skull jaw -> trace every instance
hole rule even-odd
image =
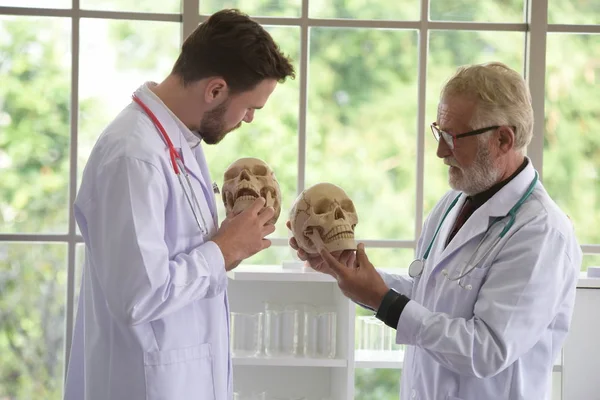
[[[252,205],[255,200],[255,199],[244,198],[240,198],[235,201],[232,211],[234,215],[237,215],[242,212],[251,205]]]
[[[253,204],[256,199],[254,198],[251,199],[246,197],[247,198],[241,198],[236,200],[232,209],[233,215],[237,215]],[[269,195],[267,195],[265,207],[270,206],[275,209],[275,213],[273,217],[267,222],[275,224],[280,214],[280,207],[278,207],[278,202],[277,204],[276,199]]]
[[[343,239],[334,241],[328,244],[326,244],[326,247],[329,252],[333,252],[345,250],[356,250],[356,243],[353,237],[348,239]]]
[[[329,253],[340,252],[346,250],[356,250],[356,243],[354,238],[343,238],[342,239],[334,240],[323,244],[325,248]],[[299,244],[302,249],[309,254],[315,255],[320,253],[311,240],[307,240],[307,245],[303,246]]]

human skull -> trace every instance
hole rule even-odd
[[[276,212],[270,222],[274,224],[277,220],[280,214],[281,206],[281,194],[279,184],[272,169],[262,160],[255,158],[241,158],[230,165],[224,173],[224,181],[222,189],[222,199],[228,215],[231,211],[235,215],[240,213],[255,201],[259,196],[265,198],[266,202],[265,206],[272,206]]]
[[[353,203],[344,190],[334,184],[326,183],[319,183],[308,188],[301,193],[293,204],[290,214],[290,220],[292,233],[300,248],[310,254],[318,253],[317,246],[309,236],[316,230],[319,234],[325,248],[330,252],[349,249],[356,249],[354,237],[354,229],[358,222],[358,217]]]

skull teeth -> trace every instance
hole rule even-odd
[[[349,225],[339,225],[330,230],[325,236],[326,240],[330,240],[334,237],[339,235],[346,234],[353,235],[353,231]]]
[[[258,197],[258,193],[254,190],[249,188],[242,188],[238,190],[236,194],[236,200],[237,200],[244,197],[250,197],[254,198]]]
[[[248,195],[244,195],[236,198],[236,202],[239,201],[254,201],[255,198],[256,200],[256,196]]]
[[[345,239],[353,239],[355,234],[347,232],[343,232],[333,236],[329,237],[328,236],[324,243],[329,243],[335,241]]]
[[[342,225],[336,227],[332,229],[325,235],[320,235],[324,243],[330,243],[334,241],[345,239],[354,239],[354,234],[351,227],[348,225]],[[310,232],[314,229],[322,230],[320,227],[311,227],[305,231],[305,236],[310,239]]]

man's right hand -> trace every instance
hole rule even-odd
[[[220,248],[225,261],[225,268],[228,271],[234,268],[243,260],[267,248],[271,245],[271,241],[264,238],[275,231],[275,225],[267,222],[273,217],[275,212],[273,207],[264,207],[265,203],[265,199],[259,196],[251,206],[235,216],[228,215],[212,239]]]

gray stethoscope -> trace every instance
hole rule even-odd
[[[538,174],[536,170],[535,176],[530,185],[525,193],[513,207],[509,210],[508,214],[502,217],[497,217],[488,228],[469,260],[462,269],[459,275],[454,278],[449,277],[447,269],[442,270],[442,274],[450,281],[458,281],[459,286],[468,290],[472,289],[471,285],[462,286],[461,279],[471,273],[479,263],[496,245],[506,234],[514,224],[516,217],[516,213],[523,204],[530,196],[533,192],[538,180]],[[409,265],[409,276],[413,278],[421,276],[425,266],[425,262],[429,255],[436,238],[446,218],[458,201],[461,195],[459,194],[454,200],[444,215],[436,230],[434,235],[428,246],[422,259],[416,259]],[[494,224],[506,218],[509,217],[508,223],[501,232],[487,252],[482,255],[476,262],[472,262],[481,246],[487,237]]]

